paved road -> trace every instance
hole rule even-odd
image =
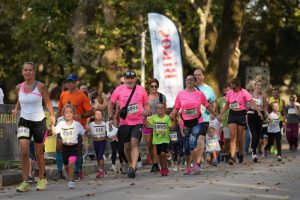
[[[94,180],[95,174],[91,174],[82,181],[76,184],[76,189],[71,190],[67,188],[67,183],[49,181],[47,190],[42,192],[36,192],[32,186],[32,191],[25,193],[19,193],[15,192],[15,186],[6,187],[0,191],[0,200],[10,199],[31,200],[39,199],[48,200],[89,199],[94,200],[98,199],[129,200],[137,199],[141,200],[170,199],[178,199],[182,200],[187,199],[203,199],[207,200],[212,199],[241,199],[245,200],[256,199],[300,199],[300,153],[290,153],[284,152],[283,162],[278,162],[275,157],[271,156],[267,159],[260,159],[258,164],[254,164],[248,157],[244,163],[231,166],[224,164],[220,164],[216,167],[204,166],[202,175],[194,176],[183,176],[181,172],[173,173],[167,177],[162,177],[158,174],[155,175],[150,173],[148,167],[146,167],[138,171],[138,175],[135,180],[129,179],[124,175],[108,173],[103,180]]]

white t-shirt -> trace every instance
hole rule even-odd
[[[268,127],[268,132],[271,133],[275,133],[280,132],[280,115],[279,111],[278,113],[271,112],[269,116],[269,117],[271,120],[271,122],[269,122]]]
[[[104,122],[99,123],[101,124],[96,124],[94,121],[90,123],[89,123],[88,127],[89,125],[91,135],[95,138],[105,138],[106,136],[106,123]]]
[[[66,144],[77,144],[78,142],[78,137],[79,135],[83,135],[85,131],[81,124],[78,122],[74,120],[73,119],[73,123],[71,125],[67,125],[65,121],[63,121],[59,122],[55,128],[56,130],[56,134],[60,134],[62,139],[62,142]]]
[[[4,98],[4,94],[2,89],[0,87],[0,104],[4,104],[3,100]]]
[[[206,152],[219,151],[221,150],[220,147],[218,139],[216,135],[215,135],[212,137],[208,135],[206,135]]]

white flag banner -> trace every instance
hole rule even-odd
[[[159,91],[165,95],[167,99],[167,107],[174,107],[175,99],[179,91],[183,89],[183,78],[182,65],[180,43],[178,31],[175,25],[170,19],[163,15],[155,13],[148,13],[148,21],[150,33],[152,50],[153,58],[153,64],[154,78],[158,79],[160,84]]]

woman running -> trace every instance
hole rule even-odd
[[[228,91],[226,95],[226,103],[221,112],[219,116],[220,123],[224,114],[228,108],[230,109],[228,119],[228,125],[230,132],[230,140],[231,154],[228,163],[231,165],[233,165],[235,161],[236,149],[237,142],[238,142],[239,152],[239,163],[243,163],[243,154],[244,138],[244,134],[246,122],[246,105],[248,101],[252,107],[258,112],[259,117],[263,117],[262,116],[261,112],[253,101],[250,95],[245,89],[241,88],[239,79],[236,78],[231,81],[231,90]]]
[[[17,191],[21,192],[25,192],[29,190],[28,178],[29,170],[29,146],[32,135],[33,136],[35,153],[38,164],[39,170],[39,180],[37,183],[37,190],[45,190],[47,182],[45,178],[44,142],[47,135],[47,131],[45,114],[43,108],[43,100],[50,114],[50,120],[53,125],[56,119],[55,118],[48,91],[46,85],[36,80],[35,79],[35,68],[33,62],[24,62],[22,69],[22,74],[24,78],[24,82],[16,86],[18,100],[14,110],[12,112],[15,116],[19,110],[20,112],[20,118],[17,131],[17,137],[20,143],[22,166],[22,170],[23,182],[18,186]]]

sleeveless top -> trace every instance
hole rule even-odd
[[[252,95],[252,99],[253,101],[259,109],[261,111],[263,111],[264,110],[263,105],[263,96],[261,95],[256,98],[257,97],[254,97],[253,93]],[[247,103],[247,106],[249,110],[253,110],[253,111],[255,110],[250,103]]]
[[[25,92],[24,88],[25,82],[23,82],[19,91],[19,101],[21,109],[20,117],[21,117],[27,120],[34,121],[41,121],[45,118],[45,114],[43,108],[42,102],[43,98],[41,93],[39,91],[37,86],[36,85],[32,92]]]

